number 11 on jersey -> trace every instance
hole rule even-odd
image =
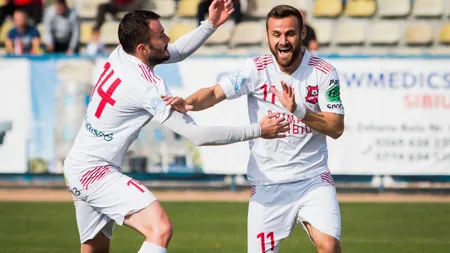
[[[116,78],[112,80],[112,82],[106,92],[103,88],[104,85],[109,82],[111,78],[114,74],[114,70],[111,69],[111,65],[108,61],[104,66],[103,72],[101,74],[92,92],[90,100],[91,102],[93,96],[96,92],[101,98],[100,102],[95,113],[96,118],[100,118],[103,111],[107,103],[114,107],[116,101],[111,97],[116,89],[122,82],[120,78]]]
[[[270,88],[275,87],[274,85],[271,85],[269,88],[268,84],[265,84],[259,88],[263,90],[263,100],[267,101],[267,97],[269,92],[270,92]],[[274,104],[275,104],[275,101],[276,97],[275,93],[271,93],[271,103]],[[293,92],[295,91],[294,88],[291,87],[291,88]]]
[[[270,88],[275,87],[274,85],[271,85],[269,89],[269,86],[266,84],[265,84],[260,88],[263,89],[263,98],[266,102],[267,100],[267,96]],[[271,97],[271,103],[274,104],[275,104],[275,100],[276,96],[273,92],[272,94]]]

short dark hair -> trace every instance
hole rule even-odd
[[[29,16],[27,11],[26,10],[22,8],[19,8],[15,10],[14,13],[17,13],[15,12],[20,13],[21,13],[28,17]]]
[[[130,53],[134,53],[136,46],[142,43],[147,42],[150,37],[151,32],[149,26],[149,20],[157,20],[161,17],[153,11],[141,10],[136,10],[128,13],[123,17],[119,25],[118,31],[118,35],[120,43],[125,52]]]
[[[61,4],[65,6],[67,6],[67,1],[65,0],[57,0],[56,3]]]
[[[289,5],[278,5],[274,7],[273,7],[269,13],[267,14],[266,23],[266,31],[268,28],[268,21],[270,18],[274,18],[278,19],[285,18],[291,16],[293,16],[297,18],[300,28],[300,30],[303,29],[304,24],[303,23],[303,19],[301,14],[299,10]]]

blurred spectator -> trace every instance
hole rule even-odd
[[[5,43],[7,53],[16,55],[27,54],[36,54],[40,53],[40,36],[39,32],[36,27],[28,24],[28,14],[23,10],[19,9],[14,12],[13,17],[13,21],[15,26],[9,31]]]
[[[103,24],[105,20],[106,13],[110,13],[114,18],[118,18],[116,16],[118,12],[126,12],[142,8],[144,3],[144,1],[140,0],[111,0],[107,3],[103,3],[98,6],[96,22],[94,28],[101,32],[101,27]]]
[[[86,47],[86,54],[92,56],[98,55],[101,54],[106,54],[106,50],[104,45],[102,41],[100,40],[99,31],[95,28],[94,27],[91,40],[89,42]]]
[[[42,7],[43,3],[42,0],[6,0],[4,5],[0,7],[0,27],[2,26],[7,16],[11,16],[17,9],[21,9],[25,11],[31,18],[35,25],[41,22],[42,14]]]
[[[316,34],[313,28],[307,24],[306,17],[306,13],[302,10],[300,10],[301,14],[302,14],[304,27],[306,28],[306,35],[302,43],[305,48],[307,48],[307,50],[311,52],[319,50],[319,44],[317,40]]]
[[[44,15],[44,27],[46,44],[48,52],[62,53],[64,52],[69,55],[71,55],[78,52],[79,48],[80,32],[80,19],[75,10],[68,7],[65,0],[57,0],[55,4],[47,8]]]
[[[208,9],[213,0],[201,0],[199,4],[198,5],[197,16],[198,26],[205,19],[205,15],[208,13]],[[236,24],[237,24],[242,21],[243,15],[242,11],[241,10],[241,2],[245,0],[233,0],[233,5],[235,9],[233,14],[232,15]]]

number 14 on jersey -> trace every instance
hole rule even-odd
[[[101,74],[91,94],[90,102],[95,94],[95,91],[101,98],[101,99],[95,113],[96,118],[100,118],[105,108],[106,104],[110,104],[112,107],[117,101],[111,97],[116,89],[122,82],[120,78],[110,79],[114,75],[114,71],[115,70],[111,69],[111,65],[108,61],[104,66],[103,72]],[[106,84],[110,84],[108,89],[106,91],[102,88]]]

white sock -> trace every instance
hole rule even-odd
[[[167,251],[167,249],[155,244],[147,242],[144,242],[142,246],[138,252],[139,253],[166,253]]]

